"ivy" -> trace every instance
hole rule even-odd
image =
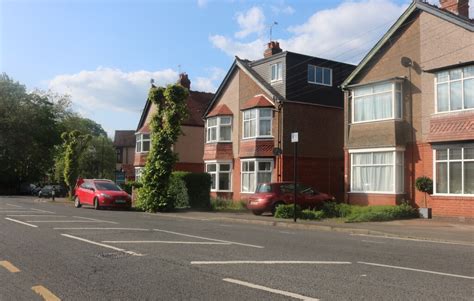
[[[75,130],[70,132],[65,132],[60,136],[63,140],[64,156],[63,161],[64,165],[63,176],[64,174],[64,179],[69,191],[69,197],[72,198],[73,194],[73,190],[77,179],[79,175],[79,158],[81,154],[85,149],[90,141],[91,137],[90,135],[82,135],[79,131]]]
[[[179,158],[172,148],[182,133],[181,124],[187,115],[187,109],[186,100],[189,94],[188,90],[180,85],[176,84],[167,86],[167,88],[152,86],[149,92],[148,98],[156,107],[156,112],[152,117],[151,124],[151,147],[143,173],[141,177],[142,186],[138,191],[137,201],[136,206],[142,210],[151,212],[164,211],[172,209],[173,203],[172,197],[167,193],[173,167]]]

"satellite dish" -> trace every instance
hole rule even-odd
[[[401,60],[401,65],[405,67],[411,67],[413,64],[412,60],[410,58],[406,57],[402,57]]]

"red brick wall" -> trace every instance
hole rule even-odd
[[[204,163],[191,163],[183,162],[179,162],[175,164],[173,170],[176,171],[184,171],[200,173],[198,172],[204,172]]]
[[[403,199],[404,195],[384,194],[373,194],[353,193],[349,193],[348,199],[350,204],[359,205],[395,205]]]
[[[274,140],[272,139],[251,139],[247,140],[241,140],[240,143],[239,157],[262,157],[273,156]]]
[[[204,146],[204,155],[203,160],[231,160],[233,157],[232,143],[206,143]]]

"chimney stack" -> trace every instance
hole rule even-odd
[[[469,0],[439,0],[439,1],[441,8],[455,14],[466,18],[469,19]]]
[[[179,74],[179,80],[176,82],[185,88],[188,88],[186,89],[190,90],[190,86],[191,82],[188,77],[188,75],[184,72]]]
[[[274,41],[270,41],[267,48],[264,52],[264,58],[266,58],[278,53],[281,53],[282,51],[282,50],[279,45],[279,42]]]

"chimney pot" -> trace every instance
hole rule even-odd
[[[190,90],[190,86],[191,82],[188,77],[187,73],[184,72],[179,74],[179,78],[177,82],[179,84],[185,88],[188,88],[186,89]]]
[[[271,41],[267,44],[267,48],[264,52],[264,58],[266,58],[278,53],[282,53],[282,49],[280,47],[279,42],[275,41]]]
[[[439,0],[439,1],[441,8],[457,15],[462,16],[468,19],[469,19],[469,0]]]

